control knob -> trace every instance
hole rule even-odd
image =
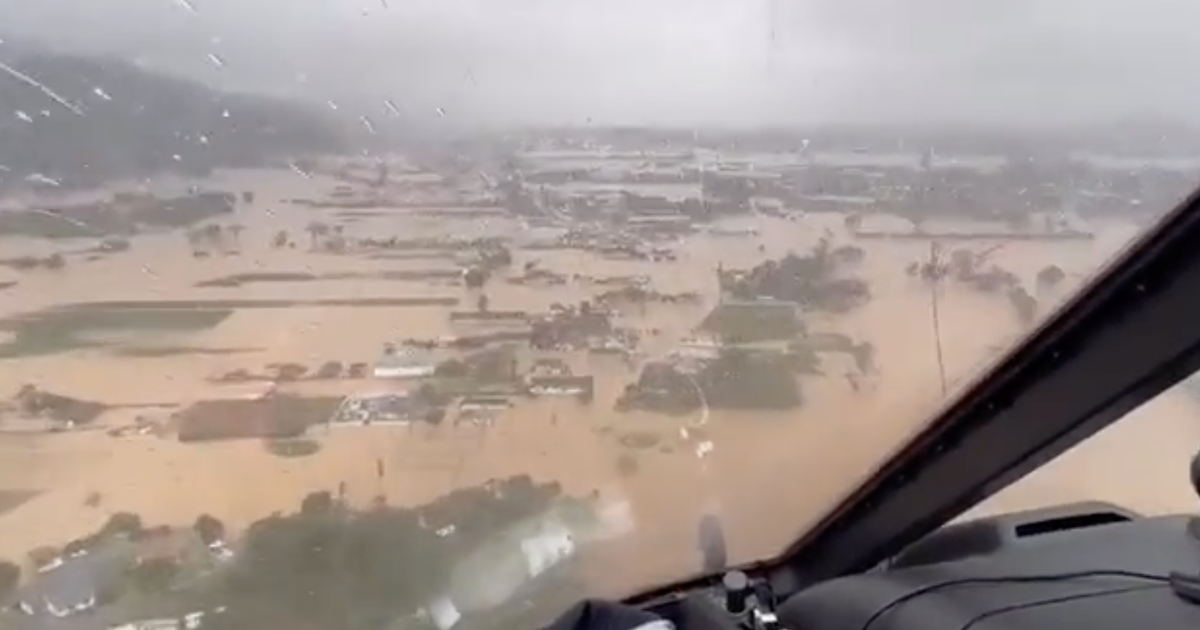
[[[749,577],[741,571],[730,571],[723,576],[722,582],[724,593],[726,611],[732,614],[740,615],[746,612],[751,591]]]

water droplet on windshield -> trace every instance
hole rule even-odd
[[[61,182],[58,180],[39,173],[34,173],[25,178],[27,182],[47,185],[55,187],[61,186]]]
[[[77,115],[82,116],[84,115],[83,111],[49,87],[32,77],[0,61],[0,71],[25,84],[38,89],[46,96],[59,105]]]
[[[298,174],[306,179],[311,179],[312,177],[309,173],[302,169],[299,165],[294,162],[289,162],[288,167],[294,172]]]

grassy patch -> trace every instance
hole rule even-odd
[[[180,356],[211,356],[241,354],[259,352],[261,348],[248,347],[244,348],[210,348],[187,346],[118,346],[109,351],[114,355],[124,358],[162,358]]]
[[[237,274],[198,282],[195,286],[203,288],[234,288],[251,284],[352,280],[420,281],[425,280],[439,280],[456,279],[462,276],[460,269],[440,269],[364,272],[350,272],[319,274],[304,272],[261,272]]]
[[[82,312],[101,311],[175,311],[188,310],[195,311],[268,309],[306,307],[406,307],[429,306],[456,306],[460,299],[452,297],[397,297],[395,298],[344,298],[301,300],[269,299],[154,300],[142,301],[116,301],[81,303],[59,308]]]
[[[751,343],[778,340],[791,340],[804,333],[804,327],[797,315],[794,304],[783,302],[726,302],[716,306],[700,325],[700,330],[712,333],[728,343]]]
[[[232,313],[232,309],[188,309],[96,308],[93,304],[53,308],[0,321],[0,329],[13,333],[14,339],[0,345],[0,358],[15,358],[67,352],[84,348],[105,346],[104,342],[88,339],[88,333],[123,332],[189,332],[208,329],[220,324]]]
[[[186,442],[249,438],[263,438],[273,440],[299,439],[310,426],[327,422],[342,404],[342,397],[308,397],[277,395],[258,399],[206,400],[196,402],[180,412],[179,441]]]
[[[320,280],[320,275],[306,272],[255,272],[238,274],[198,282],[194,285],[201,288],[224,287],[236,287],[246,284],[272,282],[302,282]]]
[[[275,439],[273,440],[264,440],[264,446],[266,450],[272,454],[280,457],[293,458],[310,456],[320,451],[320,444],[316,441],[304,439]]]

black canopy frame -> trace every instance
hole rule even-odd
[[[1200,369],[1200,194],[1198,190],[1102,271],[1089,285],[945,409],[909,446],[885,465],[816,527],[807,532],[776,562],[781,578],[793,589],[816,581],[869,570],[904,548],[1117,420],[1136,407]],[[1181,465],[1179,475],[1189,475],[1188,465]]]

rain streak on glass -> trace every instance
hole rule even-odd
[[[776,554],[832,509],[982,371],[1074,294],[1093,273],[1200,181],[1200,97],[1179,89],[1177,61],[1200,55],[1188,31],[1200,8],[1075,0],[965,9],[949,0],[829,3],[717,0],[405,0],[287,4],[280,0],[0,0],[0,599],[26,605],[0,613],[4,629],[84,614],[114,627],[166,618],[209,619],[218,628],[348,625],[531,628],[583,596],[609,597]],[[988,510],[1111,496],[1149,512],[1176,506],[1176,497],[1117,490],[1107,452],[1091,450],[1016,488]],[[1170,413],[1193,418],[1189,389],[1181,389],[1121,441],[1158,453],[1195,441]],[[793,478],[784,497],[764,494]]]

